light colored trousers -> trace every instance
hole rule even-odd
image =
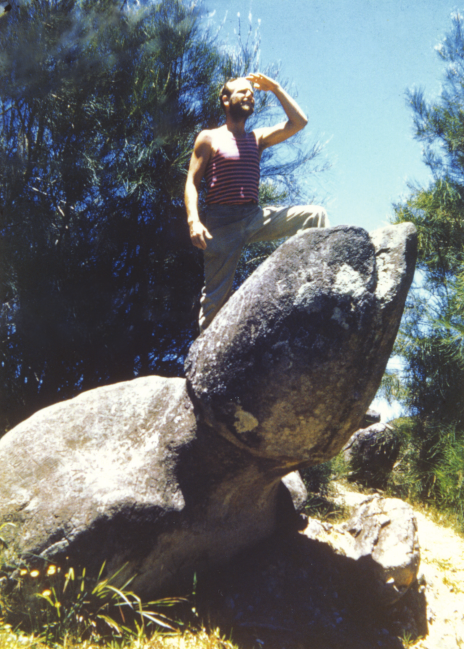
[[[300,230],[312,227],[329,227],[328,217],[324,208],[314,205],[287,207],[259,207],[256,203],[241,205],[213,205],[206,208],[204,222],[213,238],[207,240],[207,247],[204,254],[205,285],[202,291],[199,323],[201,332],[207,328],[219,310],[230,296],[235,272],[242,250],[246,245],[257,242],[274,240],[293,235]]]

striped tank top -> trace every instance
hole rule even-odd
[[[250,132],[238,138],[228,133],[221,139],[218,149],[209,162],[205,174],[207,186],[206,204],[240,204],[252,202],[258,202],[258,194],[260,174],[259,161],[259,149],[254,133]]]

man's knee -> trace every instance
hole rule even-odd
[[[320,226],[318,227],[330,227],[330,223],[327,212],[324,208],[321,207],[320,210],[321,210],[320,215]]]
[[[314,227],[317,228],[323,228],[330,227],[330,224],[327,212],[322,206],[311,205],[310,207],[309,214],[302,225],[301,229],[305,229]]]
[[[329,220],[326,209],[321,206],[315,206],[315,215],[314,213],[316,223],[315,223],[314,227],[330,227]]]

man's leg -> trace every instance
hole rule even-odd
[[[227,300],[232,290],[234,276],[237,265],[242,251],[243,245],[231,250],[230,253],[222,255],[215,254],[208,250],[204,251],[205,284],[203,288],[200,301],[201,305],[199,319],[200,334],[207,328],[217,313]],[[210,241],[208,241],[208,247],[210,247]]]
[[[257,216],[250,225],[248,244],[260,241],[269,241],[286,237],[291,236],[302,230],[313,227],[330,227],[329,221],[326,211],[323,207],[315,205],[301,205],[303,206],[283,207],[264,207],[262,210],[262,215],[261,219]]]
[[[204,252],[205,285],[202,291],[199,321],[200,334],[207,328],[219,310],[230,296],[235,272],[242,250],[245,245],[259,241],[268,241],[290,236],[300,230],[312,227],[329,227],[328,217],[324,208],[312,205],[289,207],[271,207],[261,208],[255,205],[220,206],[208,208],[206,216],[206,225],[213,238],[207,242],[207,248]]]
[[[246,224],[259,208],[255,206],[221,206],[208,209],[205,218],[205,223],[213,238],[207,241],[207,247],[204,253],[204,261],[205,283],[200,300],[201,306],[199,320],[200,333],[206,329],[231,294],[236,267],[247,238],[247,229]]]

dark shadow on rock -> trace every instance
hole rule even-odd
[[[366,575],[370,572],[359,562],[337,555],[326,545],[309,539],[298,533],[280,533],[243,553],[224,567],[198,580],[196,607],[203,621],[212,628],[219,628],[226,637],[232,637],[240,649],[256,649],[261,646],[270,649],[372,649],[377,646],[386,649],[401,649],[403,644],[400,638],[407,635],[412,638],[427,634],[425,597],[414,586],[396,606],[388,608],[382,607],[371,590]]]

